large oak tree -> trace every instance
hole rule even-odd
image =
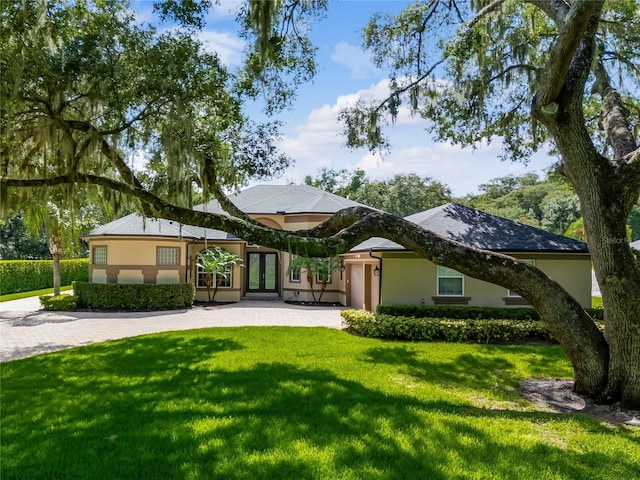
[[[352,144],[382,141],[378,124],[387,111],[393,117],[404,93],[413,108],[441,123],[442,138],[473,141],[497,133],[520,154],[536,146],[547,131],[563,160],[562,168],[580,196],[586,227],[607,310],[605,338],[579,304],[555,282],[535,268],[504,255],[470,248],[420,229],[398,217],[364,208],[345,209],[310,231],[284,232],[261,226],[236,209],[221,192],[224,185],[239,184],[249,176],[265,176],[287,163],[273,148],[272,126],[251,127],[241,112],[242,94],[256,94],[256,80],[275,80],[282,69],[295,84],[313,71],[308,43],[302,42],[297,14],[315,13],[325,2],[252,2],[241,13],[246,35],[256,32],[258,50],[249,56],[246,70],[236,77],[229,76],[216,57],[203,51],[187,30],[198,26],[198,9],[183,9],[173,1],[163,13],[181,18],[186,29],[160,35],[147,26],[136,24],[119,0],[105,0],[89,6],[67,2],[2,2],[1,11],[3,44],[0,48],[2,83],[0,171],[3,202],[6,206],[7,190],[39,193],[56,186],[86,184],[137,198],[144,214],[225,230],[249,241],[306,256],[338,255],[372,235],[389,238],[435,262],[514,290],[527,299],[565,350],[574,367],[576,390],[603,401],[623,400],[627,405],[640,405],[640,308],[634,300],[640,279],[625,241],[624,220],[638,197],[640,157],[621,96],[607,74],[607,56],[630,60],[624,65],[637,74],[632,37],[598,1],[494,2],[473,11],[462,8],[454,1],[419,3],[408,9],[402,21],[407,22],[406,39],[418,48],[399,68],[390,97],[378,106],[344,113]],[[434,64],[448,68],[449,82],[431,81],[435,68],[426,68],[421,55],[438,24],[449,38]],[[230,215],[217,215],[191,210],[188,196],[194,183],[216,196]],[[615,152],[606,157],[595,148],[599,143],[584,117],[596,98],[601,99],[603,136]],[[143,150],[155,162],[153,171],[162,173],[169,182],[143,182],[132,159]],[[271,109],[288,98],[286,77],[280,77],[269,103]],[[639,20],[637,10],[623,2],[626,25]],[[499,91],[509,96],[501,103],[489,101]],[[523,126],[532,117],[539,123],[532,132]],[[600,97],[588,95],[592,84]],[[389,46],[401,45],[400,40],[385,42]],[[466,88],[455,92],[456,80]],[[458,110],[458,116],[437,113]],[[494,82],[507,82],[501,91]]]

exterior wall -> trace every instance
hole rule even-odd
[[[197,285],[196,255],[208,246],[217,245],[241,257],[246,264],[248,251],[273,251],[250,245],[241,240],[228,241],[222,240],[195,242],[186,239],[151,237],[143,236],[137,237],[105,236],[88,238],[91,258],[89,269],[90,281],[97,283],[168,283],[191,282]],[[278,252],[279,265],[278,290],[277,294],[285,300],[313,302],[313,297],[304,271],[300,282],[290,282],[288,270],[290,255],[286,252]],[[268,226],[285,230],[299,230],[313,228],[331,216],[326,214],[305,214],[295,215],[275,214],[273,215],[253,215],[254,219]],[[234,268],[231,288],[222,287],[216,292],[215,300],[221,302],[238,302],[246,294],[247,286],[246,268],[238,266]],[[331,280],[322,296],[322,302],[346,303],[346,283],[345,272],[339,270],[333,273]],[[157,247],[179,247],[179,265],[157,265]],[[93,264],[93,250],[95,246],[107,247],[107,265]],[[206,288],[196,288],[196,301],[208,301],[208,294]],[[314,277],[314,290],[318,298],[322,286]]]
[[[286,252],[280,252],[282,279],[281,295],[284,301],[313,302],[313,295],[307,277],[306,273],[303,269],[300,276],[300,282],[292,282],[288,271],[290,263],[291,255]],[[331,282],[327,282],[326,289],[322,295],[321,302],[327,302],[345,304],[345,274],[338,269],[331,274]],[[321,294],[322,285],[314,275],[313,282],[313,289],[317,300]]]
[[[95,237],[88,239],[90,252],[89,278],[92,283],[146,283],[150,284],[161,283],[178,283],[186,281],[186,250],[187,240],[153,237]],[[157,259],[157,250],[160,247],[178,248],[178,265],[159,265]],[[94,247],[107,247],[106,264],[93,264]]]
[[[458,304],[478,306],[507,307],[526,306],[526,302],[518,297],[509,297],[506,288],[466,276],[464,280],[464,292],[462,297],[437,297],[437,269],[436,265],[411,253],[383,253],[382,297],[381,301],[385,304]],[[591,307],[591,263],[589,255],[535,254],[517,254],[521,258],[534,260],[536,266],[561,285],[584,307]],[[461,302],[461,298],[466,300]]]

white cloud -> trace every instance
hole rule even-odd
[[[311,111],[303,124],[291,127],[280,143],[281,149],[292,158],[296,160],[296,164],[287,171],[284,177],[287,182],[301,182],[305,175],[315,175],[319,168],[348,169],[362,168],[371,179],[385,179],[397,174],[414,174],[431,177],[448,185],[454,194],[460,196],[477,191],[477,186],[494,178],[512,174],[519,175],[529,172],[541,173],[553,163],[553,159],[542,153],[534,155],[528,166],[518,163],[501,162],[498,158],[501,151],[501,141],[495,138],[490,144],[485,141],[478,144],[476,149],[464,148],[447,143],[434,143],[425,129],[427,121],[418,117],[411,117],[407,109],[401,109],[395,124],[384,128],[384,132],[389,138],[392,147],[390,152],[383,155],[374,154],[361,150],[351,150],[344,147],[344,139],[341,135],[342,127],[338,120],[338,113],[342,108],[353,105],[358,99],[382,97],[389,83],[381,81],[367,89],[338,97],[332,105],[323,105]]]
[[[337,64],[345,67],[350,70],[350,79],[365,79],[378,76],[380,75],[380,71],[373,63],[362,49],[345,41],[343,41],[335,45],[334,49],[331,55],[331,60]]]
[[[209,30],[198,33],[199,40],[201,41],[206,51],[217,54],[223,64],[227,66],[237,66],[241,63],[242,57],[242,51],[245,46],[245,41],[235,35],[225,32],[221,32]]]

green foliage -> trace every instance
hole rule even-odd
[[[46,259],[50,257],[46,236],[43,231],[35,238],[27,232],[23,219],[20,215],[12,214],[4,221],[0,221],[0,259],[5,260],[34,259]]]
[[[106,310],[149,311],[187,308],[192,305],[195,294],[195,288],[193,284],[105,284],[73,282],[74,294],[78,297],[78,307]]]
[[[627,221],[627,224],[631,231],[631,241],[640,240],[640,203],[636,203],[633,207]]]
[[[242,265],[242,258],[218,246],[215,246],[197,254],[197,266],[205,271],[205,282],[207,286],[208,297],[209,301],[213,301],[220,285],[223,279],[227,278],[231,269],[237,265]],[[211,294],[211,287],[214,286],[213,297]]]
[[[148,23],[137,23],[126,0],[76,2],[69,0],[53,0],[49,2],[0,2],[0,15],[3,19],[3,41],[0,47],[2,110],[1,115],[3,154],[7,161],[3,175],[18,178],[48,177],[63,174],[87,174],[120,179],[129,185],[141,185],[182,205],[190,205],[194,187],[208,194],[216,183],[231,186],[243,185],[249,178],[265,178],[281,172],[290,160],[277,152],[273,142],[278,133],[279,123],[254,124],[242,112],[243,89],[234,89],[234,81],[215,54],[208,53],[194,33],[207,9],[206,2],[157,2],[161,15],[177,20],[187,27],[158,31]],[[85,198],[85,189],[97,196],[96,188],[75,188],[25,189],[9,197],[12,209],[24,205],[46,205],[49,200],[62,211],[70,209],[73,198]],[[147,177],[135,170],[133,157],[143,151],[148,162]],[[121,196],[105,189],[102,204],[122,204]],[[77,215],[78,222],[86,216]]]
[[[391,305],[379,304],[376,309],[376,313],[393,316],[400,316],[422,318],[474,319],[490,319],[494,318],[516,320],[538,320],[539,316],[535,310],[531,308],[508,308],[464,306],[430,305]]]
[[[349,331],[361,336],[399,340],[420,341],[468,342],[487,343],[503,343],[529,341],[553,341],[553,338],[540,322],[533,319],[526,319],[526,315],[519,317],[495,318],[472,315],[482,313],[477,311],[471,311],[470,316],[466,319],[436,316],[428,318],[424,317],[391,315],[380,313],[373,314],[365,311],[351,310],[343,310],[341,315]],[[598,326],[602,329],[603,325],[599,322]]]
[[[535,321],[539,320],[539,314],[532,308],[511,308],[489,307],[465,306],[431,305],[391,305],[379,304],[376,309],[377,314],[420,318],[473,319],[477,320],[490,319],[517,320],[525,321],[528,320]],[[585,309],[594,320],[602,321],[604,313],[602,309]]]
[[[423,211],[450,202],[452,198],[450,190],[448,186],[429,177],[421,177],[415,174],[398,174],[388,180],[369,180],[363,170],[357,169],[352,172],[345,169],[337,171],[323,167],[315,178],[309,175],[305,177],[305,184],[314,186],[380,210],[399,216],[404,216]]]
[[[580,204],[577,195],[574,194],[570,195],[554,196],[548,195],[543,201],[541,205],[542,213],[542,217],[541,226],[545,229],[552,232],[560,234],[564,233],[571,224],[580,218]]]
[[[57,296],[45,295],[38,296],[43,308],[46,310],[59,311],[68,311],[73,310],[77,308],[78,300],[78,296],[76,295],[62,294]]]
[[[49,260],[12,260],[10,261],[0,261],[0,286],[2,294],[32,291],[52,287],[53,285],[53,261]],[[74,281],[88,281],[88,259],[74,259],[70,260],[61,260],[60,264],[61,268],[61,285],[69,285]]]
[[[470,195],[458,201],[463,204],[499,216],[546,229],[561,234],[565,232],[571,224],[580,217],[580,207],[578,199],[567,181],[553,172],[549,172],[546,178],[542,180],[535,174],[531,173],[520,176],[510,176],[496,178],[485,184],[479,186],[480,193],[476,195]]]

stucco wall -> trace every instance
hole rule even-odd
[[[389,304],[435,304],[433,297],[437,297],[437,268],[435,264],[411,254],[383,254],[382,303]],[[521,257],[535,260],[535,265],[549,276],[560,284],[585,307],[591,307],[591,263],[589,257],[584,255],[580,256],[540,254],[528,254]],[[504,299],[508,297],[508,289],[466,276],[464,282],[464,297],[469,297],[468,305],[503,307],[508,307]]]
[[[90,259],[89,273],[91,281],[95,283],[178,283],[185,280],[186,274],[186,240],[157,238],[151,237],[133,237],[129,238],[115,237],[96,237],[89,239]],[[157,251],[158,247],[178,248],[178,265],[157,265]],[[106,264],[94,264],[94,247],[107,247]]]

